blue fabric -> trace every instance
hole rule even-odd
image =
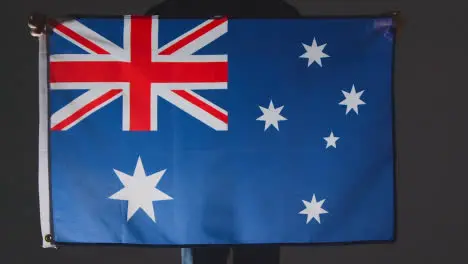
[[[122,96],[66,131],[50,131],[50,164],[54,239],[58,242],[176,245],[260,243],[305,243],[392,240],[394,231],[394,183],[392,93],[392,73],[393,41],[374,29],[375,18],[321,19],[230,19],[227,33],[196,54],[228,54],[228,89],[193,91],[229,112],[229,131],[216,131],[164,100],[158,100],[158,131],[122,131]],[[127,221],[127,202],[107,198],[124,188],[114,169],[132,176],[139,156],[147,175],[166,170],[156,188],[174,199],[153,202],[156,219],[154,223],[141,208]],[[161,20],[159,40],[162,46],[203,21],[199,20]],[[118,19],[88,19],[82,22],[121,46],[122,22]],[[279,131],[272,126],[265,130],[265,121],[255,120],[263,114],[259,106],[267,108],[271,99],[276,107],[284,106],[280,114],[288,119],[279,122]],[[331,57],[321,59],[322,67],[315,63],[307,67],[307,59],[299,58],[305,51],[302,43],[310,46],[315,37],[318,45],[327,44],[323,51]],[[50,95],[50,113],[54,113],[84,92],[51,90]],[[352,110],[346,115],[346,106],[338,105],[345,98],[342,91],[349,92],[354,84],[357,92],[364,90],[361,99],[367,104],[359,106],[359,115]],[[50,39],[50,54],[86,53],[54,33]],[[306,224],[307,215],[298,213],[306,208],[302,200],[310,202],[313,194],[327,212],[320,215],[320,224],[315,218]],[[326,148],[325,138],[332,132],[339,138],[335,147]],[[189,250],[182,250],[184,264],[188,261]]]

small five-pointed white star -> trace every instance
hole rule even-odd
[[[328,137],[324,137],[324,139],[327,143],[326,148],[329,148],[331,146],[335,148],[336,148],[336,141],[341,137],[335,137],[332,131]]]
[[[353,85],[351,90],[349,93],[344,91],[342,91],[342,92],[345,97],[345,99],[338,104],[341,105],[346,105],[346,113],[347,115],[352,108],[357,115],[358,113],[358,106],[361,105],[365,105],[366,103],[360,99],[361,95],[363,94],[364,90],[360,91],[361,92],[356,93],[355,86]]]
[[[287,120],[286,118],[281,115],[280,114],[284,106],[281,106],[277,108],[275,108],[273,103],[271,99],[270,102],[268,109],[261,106],[259,106],[260,109],[263,113],[264,114],[256,119],[256,120],[261,121],[265,121],[265,125],[264,130],[265,132],[272,124],[279,132],[279,127],[278,122],[281,121]]]
[[[128,175],[124,173],[114,169],[114,171],[124,186],[125,187],[108,198],[112,199],[121,200],[128,200],[127,217],[128,222],[140,207],[155,223],[156,219],[153,206],[153,201],[172,200],[173,198],[155,188],[159,182],[166,170],[162,170],[147,177],[140,157],[138,157],[137,165],[136,165],[133,176]]]
[[[308,224],[312,219],[316,219],[316,220],[320,225],[320,214],[324,214],[328,213],[326,210],[322,209],[322,206],[325,200],[325,199],[322,200],[318,202],[316,200],[315,193],[312,198],[311,202],[305,201],[303,199],[303,202],[306,207],[305,209],[298,213],[307,215],[307,218],[306,223]]]
[[[307,67],[308,67],[314,62],[316,62],[322,68],[322,64],[321,59],[330,57],[329,55],[324,53],[323,50],[327,44],[326,43],[322,45],[318,46],[317,45],[316,39],[314,38],[311,46],[307,45],[303,43],[302,44],[306,51],[305,53],[300,56],[300,58],[306,58],[308,59],[308,63]]]

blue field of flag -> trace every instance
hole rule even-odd
[[[392,82],[394,39],[374,28],[377,18],[245,19],[215,21],[184,19],[130,18],[88,18],[64,25],[49,36],[50,66],[50,171],[53,233],[55,242],[172,245],[351,242],[392,240],[394,235],[394,156]]]

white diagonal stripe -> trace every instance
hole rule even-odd
[[[203,47],[207,45],[227,32],[227,21],[226,21],[206,33],[198,38],[189,43],[185,46],[172,54],[174,55],[188,55],[192,54]],[[215,20],[211,19],[206,21],[189,31],[170,42],[159,49],[159,53],[163,51],[172,46],[184,38],[214,21]]]
[[[185,33],[181,35],[177,38],[168,43],[159,49],[159,53],[160,52],[164,50],[178,42],[182,39],[186,37],[196,31],[207,25],[213,21],[213,19],[210,19],[193,28]]]
[[[60,36],[64,38],[75,45],[88,52],[91,54],[96,54],[95,52],[83,45],[71,38],[67,35],[63,33],[56,28],[54,28],[53,31]]]
[[[218,131],[225,131],[229,129],[227,124],[208,113],[196,106],[169,90],[159,90],[158,93],[160,97],[164,99],[173,104],[182,110],[191,115],[205,124]]]
[[[66,105],[56,112],[51,116],[51,122],[50,126],[53,127],[55,126],[73,114],[81,109],[92,101],[106,93],[111,89],[91,89],[78,97]],[[120,92],[114,96],[85,114],[63,129],[63,130],[67,130],[85,118],[108,104],[120,96],[122,93]]]
[[[175,55],[189,55],[194,53],[206,46],[227,32],[227,21],[226,21],[201,36],[183,47],[172,54]]]
[[[224,114],[225,115],[229,114],[228,113],[227,111],[213,103],[209,101],[203,97],[197,94],[190,90],[188,90],[184,91],[195,97],[201,101],[202,101],[206,104],[209,105],[218,111]]]
[[[123,49],[118,46],[112,42],[108,40],[96,32],[76,20],[69,20],[62,23],[63,26],[67,27],[94,44],[105,50],[111,54],[116,55],[120,53],[123,53]]]

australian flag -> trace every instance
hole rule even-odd
[[[108,18],[78,18],[53,22],[53,31],[47,38],[47,132],[47,176],[41,176],[50,188],[50,240],[57,244],[66,243],[144,244],[181,246],[214,244],[311,243],[377,241],[392,240],[394,235],[394,155],[392,86],[394,41],[391,31],[376,29],[376,25],[392,19],[385,17],[313,18],[293,19],[229,19],[222,17],[207,19],[163,19],[156,16],[125,16]]]

